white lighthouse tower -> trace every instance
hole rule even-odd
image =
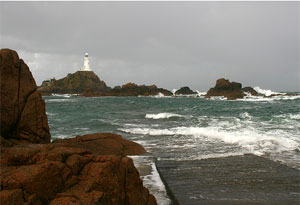
[[[81,71],[91,71],[89,64],[89,62],[88,53],[85,53],[84,61],[84,65],[83,66],[80,70]]]

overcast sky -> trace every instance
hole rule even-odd
[[[91,69],[111,87],[129,82],[148,85],[155,84],[160,87],[171,89],[186,86],[199,91],[205,91],[214,86],[217,79],[223,77],[239,82],[246,86],[255,86],[276,91],[300,91],[300,62],[299,58],[300,14],[300,2],[0,2],[0,48],[10,48],[16,50],[29,66],[39,86],[43,80],[54,77],[58,79],[64,77],[69,73],[74,73],[83,66],[84,52],[89,52]]]

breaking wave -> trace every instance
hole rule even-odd
[[[287,93],[284,93],[276,92],[269,90],[263,89],[257,86],[253,88],[255,89],[254,90],[259,93],[262,94],[266,95],[264,96],[279,95],[283,95]]]
[[[124,128],[118,129],[131,134],[135,134],[157,136],[165,136],[180,135],[191,136],[195,138],[202,138],[211,141],[220,140],[228,144],[236,144],[244,148],[248,151],[252,153],[260,155],[266,153],[279,153],[283,151],[288,151],[297,149],[300,145],[299,142],[294,139],[284,137],[282,132],[275,130],[271,132],[266,133],[261,133],[254,129],[249,128],[245,128],[237,130],[228,130],[215,127],[173,127],[175,128],[164,129],[142,128]]]
[[[146,113],[145,118],[152,119],[164,119],[174,117],[183,117],[183,116],[178,114],[172,113],[159,113],[157,114],[147,114]]]
[[[201,92],[197,90],[196,89],[197,94],[199,97],[204,96],[208,93],[206,92]]]
[[[72,94],[57,94],[53,93],[52,96],[58,97],[62,97],[69,98],[72,96],[76,96]]]

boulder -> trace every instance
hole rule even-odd
[[[213,96],[222,96],[227,97],[228,100],[233,100],[239,98],[243,98],[245,95],[242,90],[242,84],[240,83],[234,82],[230,82],[230,81],[223,78],[216,80],[216,84],[215,87],[209,89],[209,90],[206,95],[207,98],[209,98]]]
[[[12,147],[6,147],[1,149],[1,167],[1,203],[6,204],[88,204],[150,204],[156,204],[156,200],[143,185],[138,172],[134,166],[132,159],[118,155],[93,155],[89,150],[74,147],[60,143],[52,144],[37,144],[33,146],[25,145],[20,145]]]
[[[0,75],[1,97],[1,136],[7,141],[9,141],[14,144],[23,143],[50,143],[50,135],[47,117],[45,109],[45,103],[41,96],[40,92],[38,90],[34,79],[28,67],[15,51],[8,49],[0,49]]]
[[[197,92],[192,91],[189,87],[185,86],[187,87],[182,87],[174,93],[176,94],[174,95],[186,95],[197,94]]]
[[[242,91],[248,93],[249,93],[253,96],[255,96],[259,95],[259,93],[251,87],[246,87],[242,88]]]
[[[88,149],[91,153],[95,154],[108,155],[122,155],[120,156],[132,155],[145,154],[146,150],[140,145],[136,143],[123,138],[119,135],[110,133],[99,133],[95,134],[91,134],[80,136],[76,136],[76,138],[63,139],[59,139],[52,142],[55,143],[63,143],[71,145],[73,147]]]

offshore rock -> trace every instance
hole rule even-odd
[[[223,78],[216,80],[216,84],[215,87],[209,89],[209,90],[206,95],[207,98],[209,98],[213,96],[222,96],[227,97],[228,100],[233,100],[239,98],[243,98],[245,95],[242,90],[242,84],[240,83],[234,82],[230,82],[230,81]]]
[[[1,97],[1,145],[10,145],[22,143],[50,143],[50,135],[47,117],[45,110],[45,103],[38,90],[34,79],[28,67],[15,51],[8,49],[0,49],[0,75]]]
[[[94,155],[86,149],[76,148],[66,144],[55,143],[53,144],[22,145],[11,147],[6,147],[1,149],[1,190],[0,194],[1,198],[1,204],[106,204],[144,204],[155,205],[156,201],[153,195],[149,194],[148,189],[144,188],[138,172],[134,166],[131,158],[118,155]]]
[[[70,74],[69,74],[64,78],[58,80],[52,79],[49,81],[44,81],[40,87],[39,88],[39,89],[43,95],[51,95],[52,93],[63,94],[80,94],[84,93],[86,89],[88,89],[92,92],[105,92],[111,89],[106,85],[104,81],[101,81],[97,75],[92,71],[77,71],[76,73]]]
[[[186,95],[197,94],[197,92],[192,91],[189,87],[185,86],[187,87],[182,87],[174,93],[176,94],[174,95]]]
[[[171,96],[172,94],[172,92],[162,88],[157,88],[157,86],[155,85],[148,86],[144,85],[139,85],[130,82],[122,86],[117,86],[110,90],[105,92],[93,92],[90,90],[86,90],[86,92],[82,95],[87,97],[98,96],[152,96],[159,95],[160,93],[166,96]]]
[[[140,145],[136,143],[123,138],[119,135],[110,133],[99,133],[95,134],[91,134],[80,136],[76,136],[76,138],[64,139],[59,139],[52,142],[55,143],[65,143],[70,145],[73,147],[82,148],[87,149],[94,154],[111,155],[122,155],[120,156],[132,155],[145,154],[146,150]]]
[[[259,95],[259,93],[251,87],[246,87],[242,88],[242,91],[248,93],[249,93],[253,96],[255,96]],[[261,95],[263,96],[262,93]]]

